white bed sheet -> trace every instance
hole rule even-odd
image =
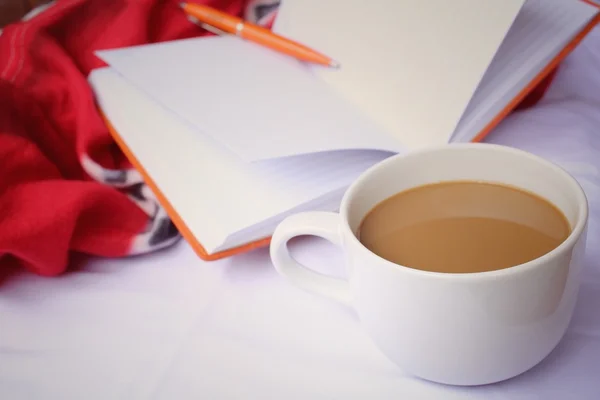
[[[22,274],[8,280],[0,290],[0,398],[9,400],[32,399],[111,399],[257,399],[261,398],[310,399],[368,399],[393,398],[416,399],[600,399],[600,172],[600,29],[596,29],[566,61],[545,100],[537,108],[509,117],[488,140],[519,147],[546,157],[564,166],[581,181],[589,197],[591,215],[587,263],[576,312],[566,336],[554,352],[536,368],[512,380],[489,386],[469,388],[446,387],[408,377],[381,355],[360,328],[352,312],[339,305],[287,285],[272,268],[265,250],[214,263],[201,262],[184,242],[162,253],[124,260],[95,260],[78,271],[53,280]],[[295,242],[294,250],[299,259],[322,270],[342,274],[341,258],[334,248],[318,239]]]

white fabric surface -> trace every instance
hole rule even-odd
[[[554,352],[536,368],[510,381],[482,387],[460,388],[432,384],[407,376],[379,353],[361,329],[353,313],[342,306],[291,287],[275,274],[265,250],[218,262],[205,263],[198,259],[185,243],[157,254],[122,260],[94,260],[80,270],[52,280],[24,274],[8,279],[0,289],[0,398],[10,400],[33,399],[113,399],[310,399],[368,399],[392,398],[415,399],[600,399],[600,178],[600,29],[596,29],[563,65],[560,74],[543,102],[537,108],[510,116],[488,140],[519,147],[556,161],[578,177],[589,197],[591,212],[587,263],[576,313],[566,336]],[[342,258],[335,248],[317,239],[296,242],[293,249],[299,259],[323,271],[342,274]]]

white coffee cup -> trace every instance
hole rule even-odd
[[[290,282],[302,288],[334,299],[354,308],[363,327],[384,354],[406,372],[427,380],[454,385],[479,385],[501,381],[523,373],[542,361],[556,346],[566,331],[576,303],[587,231],[588,206],[584,192],[576,180],[561,168],[541,158],[520,150],[491,144],[453,144],[391,157],[367,170],[346,190],[339,213],[307,212],[288,217],[277,228],[272,238],[270,252],[276,270]],[[487,272],[459,274],[430,272],[403,267],[375,255],[359,242],[356,232],[364,216],[379,202],[401,191],[425,184],[454,180],[470,180],[503,183],[531,191],[550,201],[562,211],[569,221],[572,232],[558,248],[532,261],[506,269]],[[302,234],[320,236],[338,245],[344,253],[347,280],[324,276],[296,262],[287,250],[287,241]]]

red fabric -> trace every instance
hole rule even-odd
[[[127,162],[112,141],[94,105],[93,96],[86,80],[87,73],[102,64],[92,53],[97,50],[196,36],[203,32],[188,22],[175,1],[147,0],[58,0],[56,4],[30,21],[7,26],[0,38],[0,193],[0,271],[9,265],[18,265],[40,275],[56,275],[66,270],[71,252],[113,257],[126,255],[133,238],[147,227],[148,217],[139,207],[120,191],[94,181],[81,169],[81,156],[85,154],[106,167],[117,169]],[[206,0],[208,4],[239,16],[245,4],[242,0]]]

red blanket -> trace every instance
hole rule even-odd
[[[146,252],[170,245],[179,238],[177,231],[147,188],[113,142],[97,111],[86,77],[91,70],[104,65],[93,54],[95,50],[177,39],[206,34],[203,30],[188,22],[176,1],[146,0],[59,0],[27,21],[7,26],[0,37],[0,272],[11,265],[25,268],[40,275],[58,275],[68,267],[72,255],[81,253],[98,256],[117,257]],[[266,25],[271,22],[278,0],[204,0],[203,2],[226,11]]]

